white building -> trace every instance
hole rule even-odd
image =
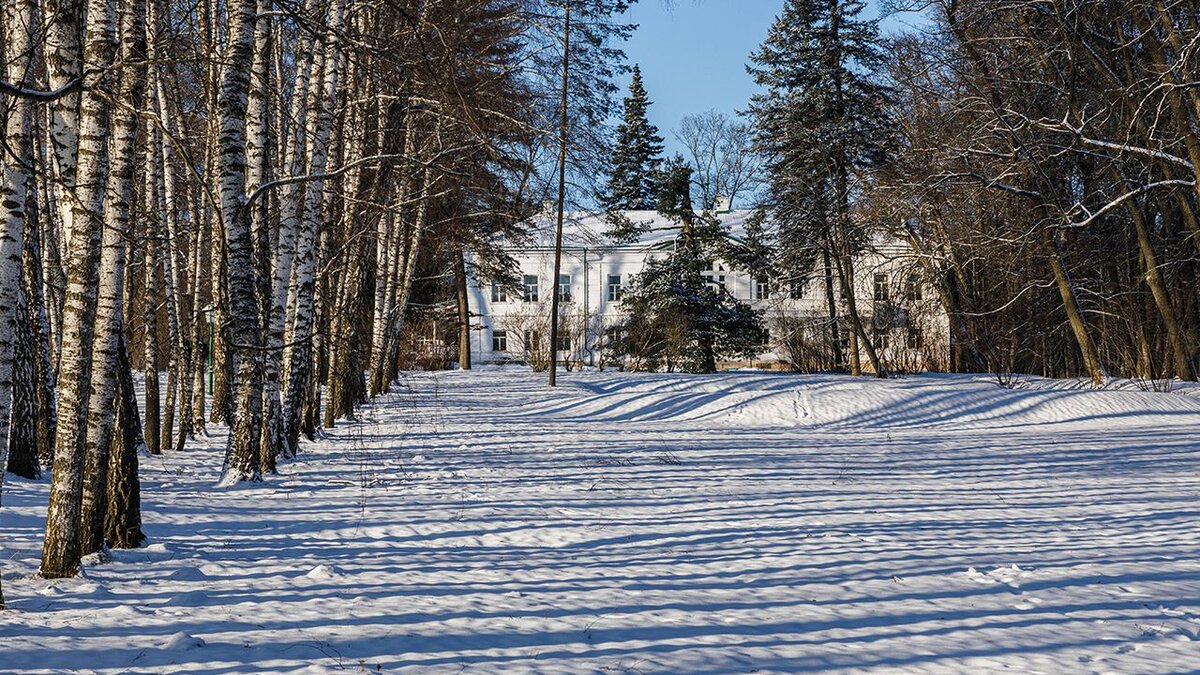
[[[626,316],[621,303],[622,291],[648,262],[673,247],[680,227],[654,211],[628,212],[630,220],[648,225],[648,232],[636,242],[619,245],[605,236],[609,226],[602,215],[569,214],[564,226],[561,278],[564,323],[560,328],[559,358],[564,362],[594,366],[614,365],[605,349],[606,337],[623,325]],[[947,324],[928,285],[917,276],[914,265],[902,244],[879,245],[856,261],[856,296],[863,321],[875,332],[875,342],[890,370],[911,371],[944,368],[947,350]],[[554,257],[554,229],[552,219],[544,219],[530,244],[515,251],[523,284],[517,289],[475,284],[468,290],[472,323],[472,360],[476,363],[532,362],[549,357],[547,349]],[[735,297],[763,311],[771,337],[754,364],[724,364],[733,366],[799,363],[810,357],[816,361],[828,354],[829,316],[823,279],[762,279],[717,261],[706,275]],[[718,216],[729,237],[739,242],[750,211],[733,211]],[[840,338],[845,345],[847,330],[843,325]]]

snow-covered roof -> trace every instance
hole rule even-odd
[[[646,232],[634,242],[618,243],[608,236],[611,226],[603,212],[567,212],[564,219],[563,246],[569,248],[622,248],[641,249],[673,241],[680,233],[680,224],[656,211],[627,211],[623,214],[634,223],[648,226]],[[554,213],[542,213],[532,222],[530,242],[521,248],[529,249],[554,248],[556,218]],[[754,212],[747,210],[742,210],[715,214],[727,234],[736,239],[745,239],[745,224]]]

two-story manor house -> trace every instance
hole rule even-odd
[[[547,357],[552,282],[560,284],[563,304],[558,350],[560,360],[588,366],[615,365],[606,349],[607,337],[620,330],[626,318],[622,305],[622,292],[652,259],[670,250],[679,234],[679,226],[654,211],[627,212],[630,220],[647,225],[645,235],[630,243],[615,243],[605,234],[609,226],[602,215],[569,213],[564,228],[561,275],[554,281],[554,220],[545,216],[539,219],[532,242],[512,252],[518,263],[521,284],[516,289],[489,282],[473,284],[469,290],[472,360],[476,363],[530,362]],[[856,296],[860,313],[873,332],[875,344],[892,370],[924,370],[944,367],[949,331],[944,317],[902,244],[880,244],[856,260]],[[823,279],[774,279],[759,277],[716,260],[706,272],[709,282],[763,311],[770,337],[754,364],[725,364],[741,366],[795,363],[829,353],[830,315]],[[734,211],[717,215],[729,238],[740,242],[750,211]],[[844,327],[840,330],[844,348],[847,333]]]

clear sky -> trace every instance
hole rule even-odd
[[[640,26],[626,46],[629,63],[641,65],[647,90],[651,100],[650,117],[666,141],[668,154],[680,150],[671,133],[685,115],[714,109],[732,114],[745,108],[756,86],[745,68],[750,56],[764,39],[771,25],[783,6],[785,0],[674,0],[670,4],[660,0],[640,0],[628,11],[627,20]],[[898,23],[892,19],[884,27]]]

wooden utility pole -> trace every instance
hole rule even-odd
[[[563,230],[565,211],[565,172],[568,119],[568,102],[570,39],[571,23],[570,0],[566,0],[565,8],[564,41],[559,161],[559,181],[554,271],[552,282],[552,291],[550,341],[549,386],[556,386],[557,354],[559,327],[560,284]]]

